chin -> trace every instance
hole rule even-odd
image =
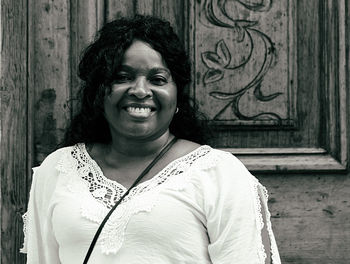
[[[153,140],[158,138],[165,134],[168,130],[169,129],[160,130],[156,131],[152,130],[148,130],[136,129],[138,130],[130,131],[129,133],[125,133],[124,131],[126,137],[130,139],[141,140]]]

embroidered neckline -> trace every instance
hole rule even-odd
[[[89,190],[93,197],[107,206],[107,208],[111,208],[121,197],[128,189],[117,181],[107,178],[98,164],[89,154],[84,143],[79,143],[74,145],[71,154],[73,158],[77,163],[78,173],[82,179],[86,181],[89,187]],[[143,182],[132,188],[128,196],[124,199],[122,203],[126,202],[136,195],[151,189],[165,182],[172,175],[177,175],[181,173],[194,162],[201,157],[204,156],[213,149],[207,145],[202,145],[185,155],[176,159],[168,164],[160,171],[151,178]]]

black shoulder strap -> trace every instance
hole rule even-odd
[[[175,136],[161,151],[144,170],[138,177],[128,190],[125,193],[115,204],[110,210],[101,223],[97,231],[96,232],[85,257],[83,264],[87,264],[95,245],[100,234],[105,224],[108,220],[110,216],[125,197],[129,194],[130,190],[136,186],[140,181],[150,170],[159,160],[174,144],[177,140]]]

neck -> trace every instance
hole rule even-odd
[[[141,157],[153,156],[161,150],[173,137],[167,130],[164,134],[157,138],[153,139],[146,139],[148,140],[130,138],[112,137],[112,141],[109,147],[109,151],[110,156],[115,156],[113,157],[122,156],[132,158],[132,157],[136,158]]]

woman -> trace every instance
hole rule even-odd
[[[49,155],[39,167],[35,168],[28,209],[25,219],[25,241],[23,251],[27,253],[27,263],[83,263],[97,229],[111,208],[116,204],[146,167],[174,137],[179,138],[122,201],[108,219],[100,234],[88,263],[262,263],[280,263],[279,256],[270,223],[265,190],[259,183],[233,155],[201,144],[203,138],[195,110],[189,102],[190,64],[184,49],[169,23],[153,17],[136,16],[132,19],[120,19],[105,25],[94,42],[86,50],[79,67],[79,76],[83,81],[80,113],[74,118],[66,134],[64,147]]]

